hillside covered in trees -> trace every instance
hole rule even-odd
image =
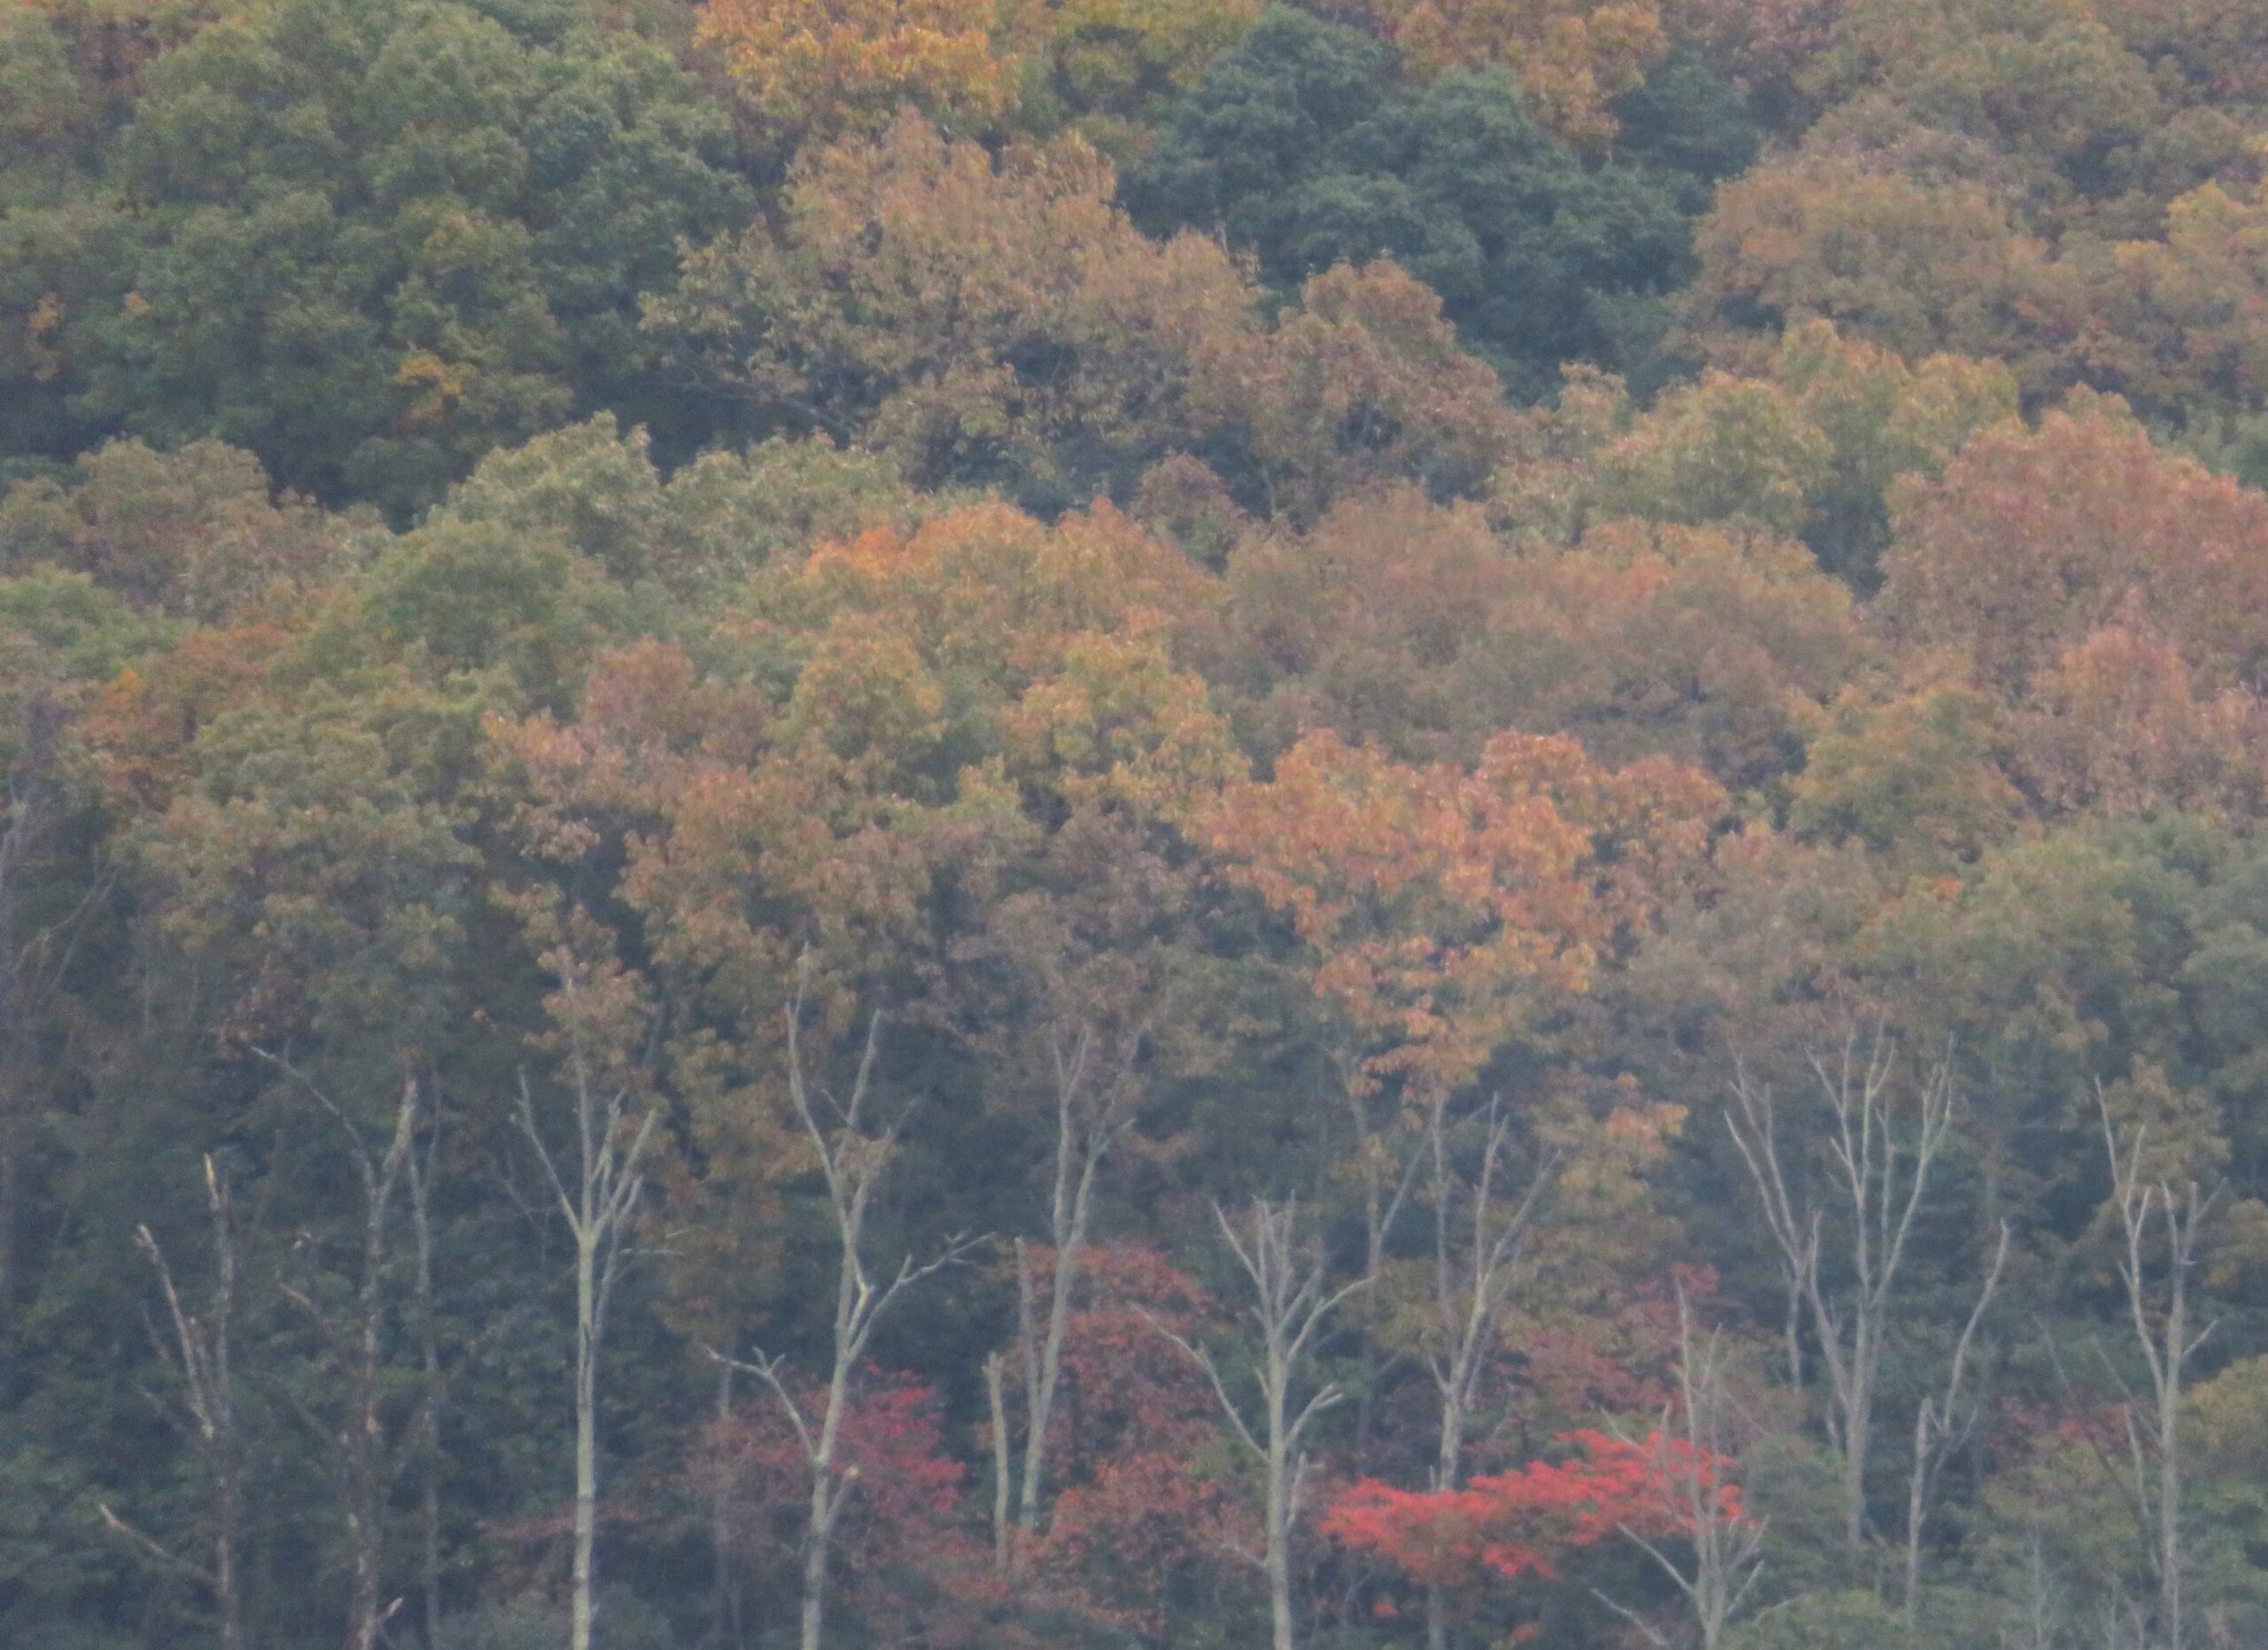
[[[75,1650],[2259,1650],[2268,1623],[2268,12],[2259,0],[0,0],[0,1645]]]

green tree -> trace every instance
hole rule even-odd
[[[580,404],[612,403],[686,440],[701,432],[701,411],[652,388],[636,329],[636,295],[671,278],[677,237],[712,230],[746,211],[724,120],[656,44],[579,21],[571,11],[538,6],[505,21],[469,5],[365,0],[343,7],[276,0],[232,14],[151,63],[99,180],[105,214],[75,239],[90,260],[114,246],[116,264],[88,266],[65,292],[114,291],[114,303],[66,307],[59,346],[79,415],[169,444],[211,435],[255,451],[281,482],[333,499],[353,493],[401,515],[431,502],[487,448],[560,422]]]
[[[1586,358],[1623,366],[1645,362],[1661,325],[1656,300],[1685,277],[1686,229],[1672,191],[1643,169],[1618,160],[1589,165],[1534,120],[1521,94],[1502,74],[1457,70],[1416,87],[1397,84],[1390,51],[1355,31],[1278,7],[1215,63],[1175,113],[1122,191],[1138,221],[1153,228],[1184,225],[1225,233],[1231,245],[1253,249],[1270,284],[1284,292],[1333,264],[1390,256],[1437,292],[1468,346],[1495,364],[1517,394],[1542,395],[1563,361]],[[1696,148],[1705,168],[1729,159],[1701,139]]]

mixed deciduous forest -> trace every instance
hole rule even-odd
[[[0,1643],[69,1650],[2257,1650],[2268,1629],[2268,12],[2258,0],[59,0],[0,4]]]

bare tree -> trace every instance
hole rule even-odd
[[[1445,1101],[1437,1101],[1429,1115],[1426,1141],[1435,1223],[1434,1296],[1436,1343],[1427,1362],[1441,1398],[1440,1431],[1433,1481],[1436,1490],[1456,1489],[1477,1391],[1518,1265],[1532,1217],[1553,1174],[1548,1162],[1515,1200],[1508,1201],[1502,1182],[1511,1143],[1511,1125],[1499,1099],[1492,1098],[1484,1113],[1480,1161],[1470,1183],[1461,1179],[1451,1163]],[[1448,1640],[1445,1603],[1437,1586],[1428,1590],[1427,1642],[1437,1650]]]
[[[1685,1599],[1703,1650],[1717,1650],[1762,1571],[1765,1524],[1737,1514],[1737,1496],[1727,1471],[1734,1452],[1720,1337],[1716,1330],[1697,1337],[1689,1302],[1682,1284],[1676,1293],[1679,1329],[1676,1400],[1665,1409],[1649,1445],[1667,1522],[1690,1546],[1690,1563],[1682,1564],[1651,1537],[1623,1525],[1622,1533],[1657,1563]],[[1671,1639],[1645,1617],[1601,1593],[1596,1595],[1662,1650],[1668,1650]]]
[[[785,1382],[783,1361],[757,1351],[750,1362],[711,1355],[761,1378],[769,1388],[798,1439],[810,1475],[809,1510],[803,1556],[800,1642],[803,1650],[820,1650],[832,1540],[840,1518],[856,1488],[855,1475],[836,1475],[835,1465],[853,1381],[879,1320],[906,1288],[965,1257],[981,1241],[956,1237],[925,1264],[906,1257],[889,1280],[878,1284],[866,1270],[864,1234],[874,1195],[896,1155],[903,1117],[876,1132],[866,1132],[866,1115],[880,1042],[882,1016],[873,1014],[849,1099],[838,1104],[827,1098],[837,1121],[832,1128],[821,1118],[802,1055],[801,1026],[808,966],[785,1018],[789,1097],[814,1148],[839,1245],[830,1368],[825,1395],[814,1415]]]
[[[995,1529],[996,1560],[1006,1572],[1019,1573],[1031,1541],[1038,1535],[1046,1446],[1060,1385],[1063,1346],[1082,1257],[1090,1233],[1097,1178],[1106,1158],[1133,1123],[1134,1075],[1144,1039],[1141,1029],[1131,1029],[1107,1055],[1098,1054],[1098,1033],[1088,1024],[1067,1039],[1060,1026],[1049,1029],[1048,1047],[1054,1089],[1056,1125],[1049,1205],[1050,1261],[1046,1268],[1045,1319],[1037,1308],[1041,1286],[1023,1242],[1015,1245],[1018,1292],[1017,1350],[1023,1390],[1025,1426],[1011,1534],[1007,1493],[1009,1446],[999,1359],[988,1360],[988,1389],[994,1400],[996,1474]]]
[[[347,1114],[284,1059],[264,1050],[254,1050],[300,1084],[336,1119],[347,1137],[363,1197],[361,1249],[352,1301],[343,1311],[291,1284],[282,1291],[312,1322],[344,1385],[343,1401],[330,1421],[304,1410],[310,1425],[335,1451],[343,1496],[350,1572],[346,1650],[377,1650],[384,1624],[402,1601],[384,1599],[384,1515],[399,1471],[416,1439],[390,1441],[380,1402],[386,1358],[387,1279],[392,1268],[395,1202],[412,1158],[420,1110],[419,1087],[414,1077],[404,1081],[390,1140],[383,1151],[375,1153]],[[411,1417],[412,1428],[423,1428],[420,1417]]]
[[[571,1650],[590,1650],[593,1626],[597,1492],[596,1427],[600,1356],[609,1306],[622,1267],[624,1237],[643,1192],[641,1161],[657,1115],[649,1108],[633,1119],[635,1085],[632,1070],[622,1061],[602,1061],[586,1036],[585,968],[562,947],[546,955],[561,984],[555,999],[563,1031],[563,1078],[575,1126],[575,1156],[563,1165],[545,1140],[525,1072],[519,1080],[519,1120],[552,1187],[573,1241],[577,1304],[574,1386],[576,1429]]]
[[[1326,1262],[1318,1251],[1310,1259],[1300,1240],[1296,1199],[1277,1203],[1256,1199],[1241,1226],[1215,1204],[1216,1220],[1254,1291],[1249,1315],[1258,1334],[1260,1418],[1255,1424],[1231,1396],[1210,1352],[1151,1318],[1152,1327],[1183,1350],[1206,1374],[1238,1437],[1264,1467],[1266,1542],[1263,1563],[1270,1591],[1273,1650],[1293,1650],[1295,1638],[1291,1585],[1290,1534],[1296,1517],[1306,1463],[1302,1443],[1311,1421],[1343,1398],[1340,1388],[1326,1382],[1295,1402],[1305,1364],[1324,1325],[1339,1305],[1369,1282],[1361,1277],[1333,1292],[1325,1290]]]
[[[203,1162],[214,1252],[214,1280],[204,1313],[191,1312],[183,1303],[167,1257],[146,1224],[136,1227],[137,1241],[157,1271],[167,1311],[170,1338],[153,1333],[159,1354],[181,1382],[186,1417],[183,1427],[201,1459],[210,1507],[209,1565],[183,1558],[120,1518],[107,1504],[97,1504],[105,1524],[161,1566],[202,1584],[214,1600],[221,1650],[245,1650],[244,1606],[239,1548],[245,1470],[231,1350],[241,1262],[230,1197],[210,1155]]]
[[[408,1202],[415,1258],[414,1311],[424,1393],[419,1418],[420,1498],[420,1575],[427,1650],[439,1645],[441,1616],[441,1420],[445,1390],[433,1262],[435,1249],[431,1204],[442,1136],[440,1096],[437,1093],[431,1107],[423,1151],[412,1151],[407,1164]]]
[[[1836,1299],[1823,1277],[1822,1249],[1829,1226],[1828,1210],[1798,1195],[1781,1154],[1774,1093],[1736,1067],[1728,1125],[1761,1200],[1767,1228],[1779,1250],[1791,1299],[1809,1322],[1828,1375],[1828,1438],[1841,1459],[1846,1540],[1857,1548],[1867,1534],[1866,1471],[1891,1297],[1931,1171],[1948,1138],[1956,1108],[1948,1062],[1941,1062],[1917,1077],[1910,1104],[1900,1104],[1894,1043],[1880,1028],[1864,1045],[1854,1026],[1832,1060],[1814,1054],[1810,1062],[1830,1117],[1827,1151],[1836,1185],[1837,1257],[1852,1275],[1846,1299]]]
[[[1389,1096],[1383,1119],[1372,1116],[1376,1086],[1357,1070],[1352,1058],[1342,1054],[1335,1062],[1352,1123],[1352,1164],[1359,1181],[1364,1225],[1363,1333],[1359,1346],[1363,1372],[1355,1427],[1355,1452],[1358,1466],[1368,1461],[1372,1434],[1373,1398],[1384,1385],[1383,1374],[1395,1358],[1380,1346],[1378,1288],[1390,1238],[1427,1158],[1427,1137],[1422,1136],[1404,1152],[1393,1138],[1402,1110],[1399,1101]]]
[[[2152,1567],[2158,1584],[2157,1635],[2162,1650],[2183,1650],[2185,1637],[2183,1584],[2186,1559],[2182,1518],[2183,1479],[2180,1434],[2187,1364],[2212,1332],[2212,1323],[2192,1334],[2189,1279],[2197,1259],[2197,1242],[2218,1195],[2190,1181],[2179,1193],[2169,1181],[2146,1179],[2143,1166],[2143,1130],[2137,1129],[2123,1152],[2106,1095],[2097,1093],[2112,1179],[2112,1202],[2124,1242],[2117,1267],[2150,1385],[2147,1409],[2130,1399],[2124,1408],[2133,1495],[2150,1535]],[[2154,1302],[2146,1255],[2154,1220],[2163,1227],[2165,1271]]]
[[[2000,1224],[1992,1259],[1949,1361],[1942,1390],[1924,1396],[1917,1410],[1907,1498],[1903,1582],[1903,1607],[1909,1623],[1914,1618],[1917,1603],[1923,1536],[1938,1474],[1946,1459],[1964,1444],[1974,1430],[1978,1413],[1975,1405],[1963,1405],[1968,1365],[1979,1327],[1993,1299],[2008,1256],[2012,1234],[2007,1221]]]

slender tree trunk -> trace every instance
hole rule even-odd
[[[1855,1375],[1847,1389],[1843,1428],[1845,1447],[1841,1467],[1845,1531],[1847,1543],[1855,1551],[1863,1545],[1867,1524],[1866,1474],[1871,1439],[1872,1404],[1871,1382]]]
[[[441,1414],[444,1393],[432,1265],[433,1249],[430,1207],[431,1158],[422,1166],[413,1161],[410,1188],[413,1230],[416,1257],[416,1296],[423,1390],[420,1428],[421,1473],[420,1548],[424,1640],[428,1650],[439,1650],[442,1612],[440,1512]]]
[[[1865,1047],[1853,1027],[1836,1057],[1811,1056],[1832,1125],[1823,1143],[1842,1206],[1832,1214],[1798,1196],[1780,1155],[1773,1093],[1736,1068],[1727,1121],[1763,1207],[1791,1296],[1789,1353],[1791,1373],[1801,1367],[1791,1305],[1798,1298],[1813,1330],[1827,1379],[1829,1444],[1838,1452],[1845,1539],[1854,1552],[1863,1547],[1868,1529],[1866,1484],[1879,1366],[1906,1247],[1957,1109],[1949,1066],[1943,1062],[1920,1073],[1911,1109],[1912,1140],[1899,1139],[1905,1115],[1895,1096],[1898,1055],[1888,1033],[1878,1028]],[[1852,1277],[1847,1304],[1830,1303],[1821,1268],[1821,1243],[1832,1229]]]
[[[1294,1650],[1295,1640],[1289,1537],[1294,1509],[1292,1504],[1291,1465],[1285,1440],[1284,1408],[1280,1397],[1269,1405],[1270,1446],[1267,1467],[1267,1525],[1264,1562],[1270,1597],[1272,1650]],[[1274,1383],[1280,1395],[1280,1382]]]
[[[1324,1260],[1302,1261],[1296,1202],[1255,1202],[1242,1231],[1216,1205],[1216,1222],[1254,1290],[1252,1318],[1259,1331],[1261,1413],[1256,1427],[1231,1397],[1211,1354],[1152,1318],[1152,1327],[1183,1350],[1204,1373],[1234,1433],[1264,1469],[1265,1569],[1274,1650],[1293,1650],[1295,1640],[1290,1545],[1299,1500],[1304,1435],[1313,1420],[1343,1397],[1336,1387],[1325,1384],[1294,1408],[1290,1391],[1324,1323],[1341,1303],[1365,1285],[1363,1278],[1326,1294]]]
[[[992,1434],[991,1449],[994,1479],[993,1516],[994,1564],[996,1574],[1004,1576],[1009,1575],[1014,1533],[1011,1524],[1012,1481],[1008,1428],[1001,1357],[997,1351],[988,1356],[984,1366],[989,1412]]]
[[[802,1446],[811,1481],[803,1563],[800,1631],[801,1650],[821,1650],[832,1534],[853,1481],[837,1482],[835,1465],[854,1373],[862,1362],[876,1324],[903,1290],[959,1259],[974,1244],[955,1238],[929,1263],[918,1266],[909,1256],[887,1284],[878,1288],[864,1269],[863,1229],[874,1192],[896,1152],[897,1124],[875,1135],[862,1132],[862,1117],[881,1041],[882,1016],[872,1016],[850,1097],[835,1109],[841,1127],[831,1131],[820,1120],[801,1052],[801,1020],[809,960],[786,1019],[788,1075],[792,1102],[815,1151],[839,1243],[831,1366],[823,1411],[815,1429],[785,1381],[778,1359],[764,1358],[737,1366],[760,1376],[770,1387]]]
[[[233,1462],[223,1468],[215,1490],[214,1584],[221,1650],[246,1650],[243,1623],[243,1590],[237,1566],[241,1518],[241,1483]]]
[[[711,1510],[712,1577],[712,1630],[718,1645],[737,1648],[741,1641],[737,1579],[731,1541],[729,1477],[721,1470],[716,1474]],[[730,1420],[735,1369],[729,1362],[720,1362],[716,1420],[720,1428]]]
[[[800,1650],[821,1650],[832,1529],[835,1511],[830,1470],[814,1472],[810,1501],[809,1523],[803,1559],[802,1593],[800,1607]],[[832,1438],[826,1452],[832,1458]]]
[[[623,1254],[622,1242],[642,1195],[641,1160],[656,1122],[656,1110],[646,1109],[633,1128],[629,1120],[633,1097],[649,1092],[650,1048],[635,1053],[624,1027],[590,1019],[583,985],[593,976],[604,978],[612,966],[576,923],[583,920],[579,912],[567,926],[589,953],[562,942],[546,953],[546,963],[560,983],[550,1008],[566,1035],[563,1072],[572,1103],[577,1145],[571,1187],[537,1125],[533,1096],[524,1072],[519,1086],[519,1122],[550,1184],[575,1246],[574,1497],[570,1650],[591,1650],[594,1621],[598,1487],[597,1430],[599,1364],[608,1309]],[[641,1002],[635,1018],[647,1039],[658,1034],[658,1017],[649,1017]]]
[[[2193,1335],[2187,1284],[2197,1257],[2199,1235],[2219,1194],[2202,1195],[2194,1181],[2179,1197],[2167,1181],[2144,1180],[2141,1131],[2134,1132],[2128,1149],[2122,1152],[2107,1097],[2098,1094],[2113,1180],[2113,1202],[2121,1219],[2125,1246],[2119,1265],[2133,1325],[2151,1381],[2154,1413],[2138,1420],[2131,1403],[2126,1413],[2135,1479],[2133,1492],[2150,1528],[2149,1543],[2159,1590],[2157,1631],[2163,1650],[2186,1650],[2181,1433],[2187,1362],[2212,1331],[2212,1324]],[[2163,1217],[2166,1257],[2163,1316],[2153,1325],[2144,1254],[2154,1209]],[[2155,1450],[2155,1473],[2148,1462]]]
[[[213,1599],[220,1650],[245,1650],[243,1582],[239,1564],[243,1473],[232,1365],[232,1339],[240,1257],[230,1201],[214,1161],[208,1155],[204,1166],[215,1251],[214,1282],[206,1314],[191,1313],[183,1304],[161,1248],[146,1225],[136,1228],[137,1241],[159,1273],[176,1350],[159,1349],[181,1378],[193,1439],[205,1467],[210,1500],[212,1560],[208,1568],[190,1564],[124,1523],[105,1504],[98,1508],[107,1524],[174,1569],[187,1571],[206,1584]]]
[[[596,1231],[587,1219],[583,1233],[579,1234],[577,1250],[577,1356],[575,1389],[575,1484],[571,1650],[591,1650],[594,1615],[594,1557],[597,1490],[596,1435],[596,1357],[598,1335]]]

